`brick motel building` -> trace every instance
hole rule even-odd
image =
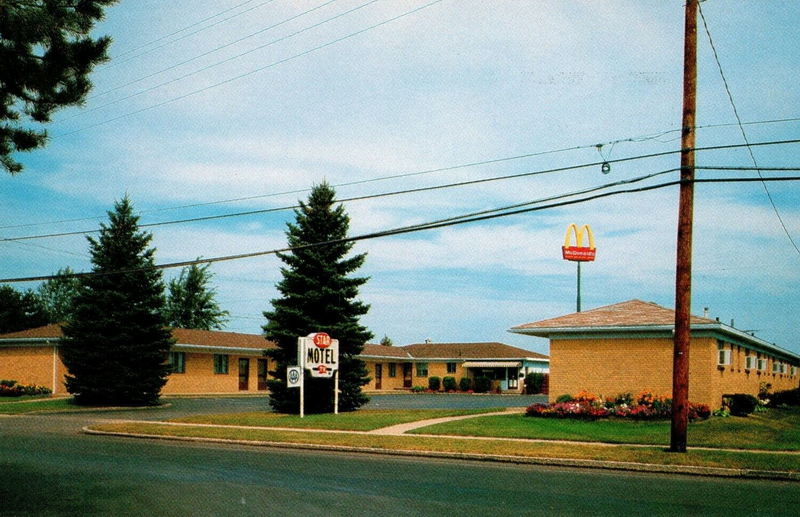
[[[517,326],[509,330],[514,333],[547,338],[550,344],[550,403],[563,394],[574,395],[583,390],[609,398],[624,393],[636,394],[645,391],[671,396],[672,378],[674,311],[639,299],[616,304]],[[799,387],[800,356],[717,320],[692,316],[689,358],[689,398],[690,402],[707,404],[713,409],[721,407],[723,395],[738,393],[757,394],[768,386],[770,393]]]
[[[429,387],[429,377],[473,378],[483,376],[490,378],[493,392],[522,393],[524,389],[523,379],[527,373],[546,373],[550,370],[547,356],[500,343],[422,343],[408,346],[386,346],[367,344],[359,357],[366,363],[370,378],[366,391],[408,390],[416,386]],[[171,331],[175,342],[166,360],[173,368],[162,390],[163,395],[194,394],[266,394],[269,372],[275,369],[274,361],[264,356],[265,350],[275,346],[261,335],[176,328]],[[59,340],[62,335],[60,325],[54,324],[27,330],[0,335],[0,378],[50,388],[56,396],[65,394],[64,377],[67,371],[60,357]]]

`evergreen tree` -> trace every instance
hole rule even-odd
[[[307,202],[300,202],[300,208],[295,211],[295,222],[287,225],[287,239],[292,251],[278,255],[285,265],[282,269],[282,279],[276,286],[282,297],[272,300],[272,310],[264,313],[268,321],[264,327],[265,337],[278,345],[267,353],[276,360],[277,369],[269,383],[271,407],[277,412],[296,413],[299,409],[299,390],[286,388],[286,366],[297,364],[297,338],[321,330],[339,341],[339,407],[341,411],[353,411],[368,401],[360,388],[369,381],[365,364],[357,357],[372,334],[359,323],[359,318],[368,312],[369,306],[357,300],[358,290],[368,279],[347,276],[359,269],[365,260],[365,253],[346,258],[353,245],[352,242],[341,242],[347,235],[350,219],[341,205],[335,205],[335,192],[327,183],[313,187]],[[311,378],[305,371],[305,409],[308,413],[333,411],[333,380]]]
[[[227,321],[228,311],[221,310],[215,299],[216,291],[209,286],[213,274],[208,271],[209,264],[201,265],[193,264],[181,271],[179,278],[169,281],[167,300],[165,308],[165,317],[168,324],[174,327],[209,330],[223,328]]]
[[[0,4],[0,104],[0,166],[12,174],[22,171],[22,165],[10,156],[15,151],[29,151],[45,145],[47,133],[31,125],[48,123],[52,113],[59,108],[81,104],[92,86],[87,76],[93,67],[107,59],[106,52],[111,39],[104,37],[93,39],[88,36],[95,22],[103,18],[103,9],[117,0],[2,0]]]
[[[70,373],[66,378],[67,390],[74,395],[77,403],[93,405],[149,405],[157,402],[169,370],[166,360],[173,341],[163,319],[164,287],[159,270],[154,269],[154,248],[148,248],[153,235],[140,230],[129,199],[125,198],[115,204],[114,211],[109,213],[109,224],[101,224],[99,239],[89,238],[93,274],[81,278],[81,288],[75,301],[74,313],[63,328],[61,347],[64,362]]]
[[[49,323],[60,323],[69,319],[72,315],[76,297],[80,289],[80,280],[74,276],[74,271],[68,267],[58,271],[54,278],[48,280],[41,284],[37,290],[37,294],[42,303],[47,315]]]
[[[20,292],[8,285],[1,285],[0,290],[0,334],[14,332],[42,326],[48,323],[47,313],[41,301],[34,291],[28,290],[24,292]]]

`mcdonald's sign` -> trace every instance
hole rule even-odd
[[[591,228],[586,224],[579,228],[573,223],[568,226],[565,236],[564,244],[562,248],[562,255],[565,260],[580,262],[585,262],[594,261],[596,256],[596,249],[593,234]],[[583,242],[584,232],[588,238],[588,246],[583,246]],[[575,245],[571,246],[571,234],[575,234]]]

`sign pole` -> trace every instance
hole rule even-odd
[[[304,389],[305,367],[305,339],[301,337],[298,340],[298,363],[301,368],[300,374],[299,397],[299,408],[300,418],[304,418]]]
[[[338,414],[339,400],[339,370],[337,369],[334,374],[334,414]]]
[[[577,263],[577,308],[576,312],[581,312],[581,263],[579,260]]]

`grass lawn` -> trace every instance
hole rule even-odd
[[[422,434],[444,434],[495,437],[522,438],[658,445],[668,445],[670,438],[670,421],[633,421],[618,419],[606,419],[591,421],[526,417],[518,414],[489,416],[455,422],[433,425],[412,432]],[[688,427],[688,445],[694,446],[747,449],[782,450],[800,451],[800,408],[786,409],[771,409],[766,412],[752,414],[747,417],[712,418],[692,423]]]
[[[26,397],[24,398],[16,398],[9,400],[4,400],[0,401],[0,414],[20,414],[41,411],[50,411],[73,410],[80,408],[73,404],[71,398],[42,398]]]
[[[232,414],[202,415],[170,420],[172,422],[211,424],[215,425],[267,427],[305,428],[312,429],[366,431],[394,425],[404,423],[434,418],[493,412],[501,409],[477,409],[473,410],[364,410],[337,414],[310,414],[301,419],[298,415],[278,414],[264,411]]]
[[[163,425],[151,423],[115,423],[91,426],[95,429],[110,432],[136,433],[146,435],[192,437],[260,442],[271,442],[343,446],[391,450],[440,452],[462,454],[483,454],[511,456],[642,463],[662,465],[676,465],[741,469],[800,472],[800,455],[780,453],[765,453],[695,450],[679,454],[666,452],[663,447],[639,447],[536,442],[512,442],[501,440],[482,440],[449,437],[387,436],[367,434],[344,434],[317,432],[313,430],[279,431],[260,429],[246,429],[226,427],[202,428],[187,426]]]

